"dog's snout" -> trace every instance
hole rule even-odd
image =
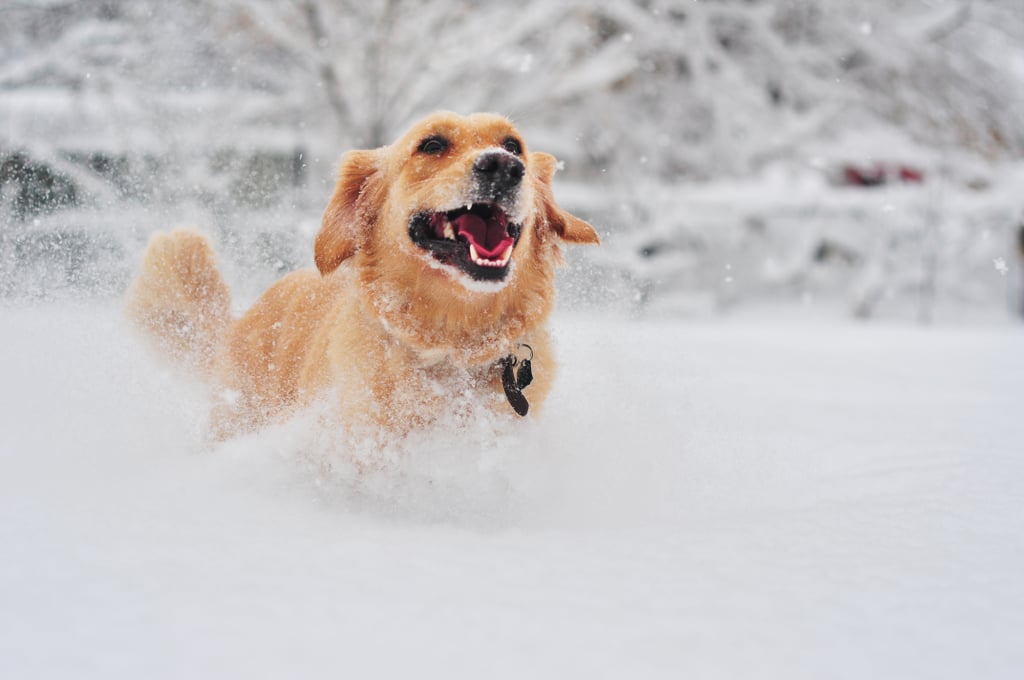
[[[475,176],[481,181],[497,192],[508,191],[517,187],[525,174],[525,167],[520,159],[509,153],[502,151],[486,151],[477,158],[473,167]]]

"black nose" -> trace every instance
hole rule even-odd
[[[484,190],[495,195],[496,198],[517,188],[525,174],[525,168],[521,160],[510,153],[496,150],[482,152],[476,160],[473,167],[474,175]]]

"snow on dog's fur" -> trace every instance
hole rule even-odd
[[[533,351],[533,382],[524,392],[536,409],[550,391],[555,367],[545,324],[554,303],[554,267],[561,262],[561,242],[598,243],[593,227],[561,209],[554,201],[550,184],[557,165],[552,155],[529,151],[511,122],[493,114],[458,115],[440,112],[422,120],[391,146],[346,153],[314,247],[317,269],[290,273],[275,284],[238,320],[229,315],[229,295],[206,237],[186,229],[154,235],[145,253],[141,273],[128,292],[128,314],[170,355],[196,371],[214,388],[213,434],[220,438],[251,430],[326,396],[343,425],[400,434],[429,424],[454,404],[466,402],[508,412],[501,380],[502,358]]]

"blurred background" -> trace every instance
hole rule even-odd
[[[418,0],[176,0],[0,0],[0,299],[115,297],[125,288],[150,232],[193,223],[215,236],[235,290],[248,300],[282,272],[311,264],[311,244],[343,151],[385,144],[430,110],[495,111],[511,116],[534,149],[549,151],[565,162],[554,187],[561,204],[596,224],[604,247],[574,252],[563,280],[563,301],[575,308],[613,308],[635,316],[709,316],[746,311],[934,322],[1020,317],[1024,228],[1024,4],[1017,0],[608,0],[597,2]]]

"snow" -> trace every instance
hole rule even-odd
[[[554,320],[563,371],[545,412],[524,422],[474,420],[392,451],[383,466],[362,476],[349,473],[332,435],[311,416],[219,446],[205,443],[203,393],[143,352],[111,303],[57,303],[3,307],[0,354],[0,676],[7,678],[398,677],[1012,678],[1024,667],[1019,632],[1024,624],[1023,420],[1024,330],[1007,324],[931,328],[742,317],[699,322],[623,320],[614,316],[563,314]]]
[[[1024,519],[1021,327],[1024,263],[1018,252],[1024,148],[1024,18],[1019,1],[961,2],[584,3],[167,3],[122,0],[100,3],[21,3],[0,12],[0,157],[17,158],[0,199],[0,678],[394,677],[1015,678],[1024,666]],[[508,113],[531,145],[565,161],[554,189],[561,205],[599,227],[602,248],[569,252],[556,328],[563,368],[548,408],[521,421],[462,410],[457,395],[442,429],[378,451],[336,431],[322,408],[263,432],[216,445],[205,440],[206,394],[148,355],[126,328],[115,303],[151,231],[192,223],[213,235],[238,306],[244,306],[284,271],[307,264],[340,153],[389,141],[412,121],[437,108]],[[923,181],[866,188],[844,185],[845,167],[917,169]],[[75,194],[42,191],[49,176],[73,183]]]
[[[101,3],[14,3],[0,23],[0,157],[14,160],[0,186],[0,294],[49,294],[77,276],[92,286],[122,274],[86,256],[72,273],[66,244],[44,251],[54,232],[77,239],[87,234],[132,254],[153,230],[195,223],[227,243],[225,267],[268,272],[256,290],[309,256],[308,224],[318,224],[343,152],[390,142],[416,120],[436,109],[503,112],[513,118],[529,145],[566,161],[554,189],[562,206],[593,223],[606,238],[592,265],[619,281],[638,310],[676,314],[715,313],[751,303],[829,299],[855,317],[944,319],[955,307],[1005,308],[1006,281],[991,265],[999,257],[1015,267],[1024,165],[1024,79],[1024,17],[1019,0],[912,2],[889,0],[802,0],[798,2],[519,2],[270,2],[192,3],[112,0]],[[879,169],[886,186],[849,186],[846,171]],[[48,192],[40,178],[52,175],[65,190]],[[897,181],[901,167],[921,181]]]

